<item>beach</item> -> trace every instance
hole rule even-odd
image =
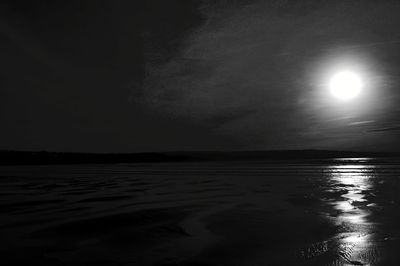
[[[339,158],[318,160],[271,160],[199,162],[139,163],[128,164],[5,166],[0,166],[0,207],[1,211],[0,232],[2,239],[0,254],[2,265],[229,265],[400,265],[400,158]]]

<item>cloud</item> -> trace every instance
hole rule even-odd
[[[380,132],[395,131],[400,131],[400,126],[393,126],[391,127],[385,127],[373,129],[367,130],[367,132]]]
[[[309,79],[310,66],[328,54],[335,53],[342,50],[351,51],[355,49],[377,49],[381,45],[395,45],[400,36],[392,25],[400,24],[396,13],[400,8],[398,4],[388,3],[378,5],[375,1],[360,2],[356,1],[337,2],[325,1],[252,1],[242,5],[216,6],[211,5],[203,7],[204,23],[186,35],[178,52],[169,61],[162,63],[149,61],[139,101],[146,102],[150,107],[170,116],[180,116],[187,117],[205,124],[215,122],[215,130],[244,139],[243,136],[266,146],[280,141],[286,145],[310,144],[319,141],[304,133],[316,129],[320,133],[317,137],[328,142],[340,135],[340,139],[349,138],[357,132],[349,131],[340,132],[341,126],[334,130],[335,124],[319,117],[319,113],[326,111],[327,107],[319,103]],[[356,125],[372,123],[368,120],[350,123]]]
[[[206,20],[203,25],[188,35],[184,42],[183,47],[175,57],[163,64],[149,64],[143,90],[146,100],[153,106],[173,115],[191,116],[195,119],[212,119],[216,116],[230,116],[235,117],[235,113],[249,113],[262,109],[266,106],[277,107],[277,101],[282,102],[285,93],[288,93],[288,84],[289,80],[284,78],[282,72],[287,70],[280,69],[281,61],[274,56],[281,53],[280,43],[285,36],[278,37],[277,33],[281,28],[283,33],[289,29],[286,20],[277,18],[276,14],[273,18],[264,18],[265,13],[256,12],[256,6],[251,5],[217,12],[209,7]],[[282,95],[269,92],[281,89]]]
[[[375,120],[366,120],[364,121],[360,121],[352,122],[347,125],[351,126],[356,126],[370,124],[375,123]]]

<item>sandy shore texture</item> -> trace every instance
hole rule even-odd
[[[252,266],[265,265],[400,265],[400,160],[386,159],[353,158],[341,159],[267,162],[263,161],[223,162],[187,162],[144,164],[98,165],[0,166],[0,233],[2,240],[0,251],[0,265],[194,265]]]

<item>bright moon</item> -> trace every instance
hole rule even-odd
[[[331,94],[335,97],[342,100],[348,100],[353,98],[357,96],[361,91],[362,83],[358,75],[352,72],[348,71],[342,71],[344,72],[339,72],[334,75],[331,79],[329,85]]]

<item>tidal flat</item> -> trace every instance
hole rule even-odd
[[[0,166],[0,233],[2,240],[0,247],[1,265],[8,265],[216,265],[400,265],[400,158],[340,158],[334,159],[308,160],[188,162],[74,165]]]

